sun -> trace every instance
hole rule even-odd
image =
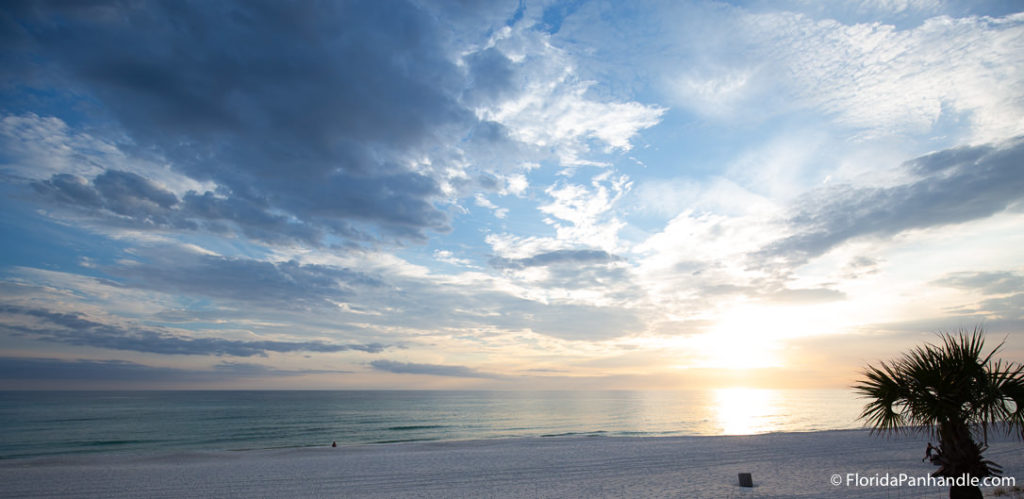
[[[800,325],[794,326],[796,311],[791,307],[744,304],[731,309],[707,332],[693,338],[698,360],[697,367],[737,370],[784,367],[782,352],[785,345],[785,340],[807,334]]]

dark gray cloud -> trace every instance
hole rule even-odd
[[[466,92],[465,98],[468,102],[486,104],[514,90],[514,79],[515,73],[512,62],[498,50],[492,47],[472,54],[465,59],[469,69],[470,85]]]
[[[983,322],[986,326],[994,326],[1001,330],[1014,330],[1020,332],[1024,331],[1024,290],[1006,288],[996,283],[986,286],[964,288],[980,292],[987,297],[978,301],[974,301],[945,309],[951,314],[964,318],[963,322]],[[965,318],[974,318],[973,321]]]
[[[1003,271],[1001,272],[958,272],[948,274],[932,283],[937,285],[979,291],[984,294],[1004,294],[1024,292],[1024,276],[1014,272]]]
[[[996,323],[997,320],[1013,321],[1017,321],[1016,331],[1024,331],[1024,291],[1006,296],[988,299],[981,302],[977,311],[985,315],[994,319],[991,323]]]
[[[602,250],[558,250],[536,254],[530,257],[515,259],[496,257],[491,259],[490,263],[493,267],[501,269],[521,269],[531,267],[565,265],[588,265],[609,263],[622,260],[620,258]]]
[[[487,373],[463,366],[444,365],[409,363],[398,362],[387,360],[377,360],[370,363],[371,367],[377,370],[400,374],[415,374],[452,377],[477,378],[495,378],[500,377],[494,374]]]
[[[216,375],[238,377],[284,376],[295,376],[315,374],[349,374],[353,371],[339,370],[316,370],[312,369],[292,370],[283,370],[260,364],[235,362],[222,362],[213,366],[213,368],[210,373]],[[198,371],[198,373],[204,373],[207,371]]]
[[[384,287],[384,283],[378,278],[355,270],[322,265],[302,264],[292,261],[276,263],[250,259],[225,257],[187,252],[165,248],[160,250],[138,251],[141,260],[133,264],[103,267],[105,272],[119,279],[120,286],[193,296],[201,296],[255,305],[262,304],[280,310],[306,310],[351,300],[360,289]]]
[[[486,134],[495,126],[481,123],[463,99],[492,98],[511,88],[509,60],[493,50],[469,56],[467,68],[456,66],[454,42],[486,36],[492,24],[513,13],[514,5],[495,18],[493,6],[437,16],[438,6],[403,1],[303,2],[254,1],[222,2],[101,0],[94,2],[10,2],[3,11],[3,24],[13,27],[1,52],[3,85],[12,92],[2,103],[11,112],[31,101],[31,112],[64,116],[73,103],[122,129],[130,140],[122,145],[133,154],[167,160],[178,171],[198,180],[212,180],[220,187],[216,196],[194,192],[179,198],[138,175],[109,171],[90,181],[59,174],[36,187],[61,201],[122,216],[121,223],[188,229],[234,230],[264,241],[322,241],[327,234],[349,239],[381,238],[422,239],[427,231],[448,231],[448,216],[435,205],[441,190],[432,173],[410,167],[410,161],[431,157],[441,162],[446,146],[464,141],[509,142],[507,133]]]
[[[182,211],[176,208],[179,203],[177,196],[141,176],[134,173],[114,170],[109,170],[97,176],[91,181],[71,174],[55,174],[49,179],[32,183],[38,193],[65,206],[77,208],[80,212],[92,214],[106,213],[133,227],[168,228],[196,228],[195,224],[182,215]]]
[[[192,376],[190,372],[178,369],[153,367],[126,361],[116,360],[63,360],[48,358],[22,358],[2,357],[0,361],[0,380],[44,380],[48,381],[59,380],[114,381],[132,380],[149,382],[183,378]]]
[[[85,359],[67,360],[48,358],[0,357],[0,380],[55,381],[84,381],[91,382],[102,381],[129,384],[159,382],[206,382],[258,377],[285,376],[294,376],[314,374],[342,374],[348,371],[298,370],[282,370],[256,364],[230,363],[219,364],[208,370],[191,370],[151,366],[120,360],[89,360]]]
[[[69,345],[170,355],[208,355],[245,357],[266,356],[268,352],[288,353],[293,352],[311,352],[328,353],[346,351],[360,351],[378,354],[388,348],[380,344],[334,344],[315,341],[300,342],[278,341],[246,341],[217,338],[183,337],[165,330],[142,326],[129,328],[88,319],[81,314],[56,312],[47,310],[0,304],[0,330],[6,334]]]
[[[801,262],[822,254],[850,239],[867,236],[884,237],[910,230],[960,223],[987,217],[1012,207],[1024,198],[1024,138],[1017,138],[1000,144],[956,148],[924,156],[908,162],[903,166],[918,176],[917,180],[903,185],[881,188],[859,188],[841,186],[819,191],[803,199],[795,214],[789,221],[798,233],[775,243],[759,253],[757,257],[780,257],[790,261]]]

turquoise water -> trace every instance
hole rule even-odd
[[[237,450],[328,445],[335,440],[339,445],[434,440],[449,440],[576,435],[623,436],[714,435],[857,428],[861,403],[847,390],[758,390],[736,389],[668,392],[478,392],[456,391],[278,391],[0,392],[0,459],[97,452],[135,452],[189,450]]]

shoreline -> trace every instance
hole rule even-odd
[[[935,467],[921,462],[926,436],[888,438],[872,436],[864,429],[722,436],[620,437],[527,437],[378,444],[361,444],[236,451],[174,451],[165,453],[66,455],[0,461],[1,497],[178,497],[186,495],[208,497],[558,497],[581,496],[606,497],[755,497],[774,496],[797,497],[937,497],[946,491],[930,487],[833,486],[829,481],[832,474],[867,476],[890,474],[928,475]],[[1024,443],[996,435],[985,455],[1004,467],[1004,476],[1024,478]],[[752,473],[755,487],[746,489],[738,485],[737,473]],[[988,497],[995,493],[995,488],[983,488]]]
[[[181,448],[151,451],[134,449],[118,450],[98,450],[58,452],[50,454],[36,454],[8,457],[0,457],[0,465],[24,462],[65,461],[107,459],[114,460],[123,459],[127,460],[142,457],[189,455],[228,455],[250,453],[267,453],[281,451],[295,451],[321,449],[332,449],[336,451],[347,449],[384,447],[391,446],[413,446],[419,444],[465,444],[526,440],[620,439],[625,440],[692,439],[726,439],[759,437],[775,435],[793,435],[870,432],[865,428],[836,428],[832,429],[789,431],[774,431],[752,434],[718,435],[695,434],[691,435],[637,434],[617,434],[605,431],[572,432],[557,434],[494,436],[486,436],[474,438],[423,438],[406,440],[342,442],[336,441],[338,447],[332,448],[330,443],[241,448]],[[901,436],[896,438],[907,439]]]

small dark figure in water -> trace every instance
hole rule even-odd
[[[337,447],[336,441],[332,441],[332,445],[331,446],[332,448]]]
[[[924,458],[922,458],[922,463],[926,460],[932,461],[938,454],[938,448],[934,447],[929,441],[926,449],[926,453]],[[933,452],[936,454],[933,456]]]

